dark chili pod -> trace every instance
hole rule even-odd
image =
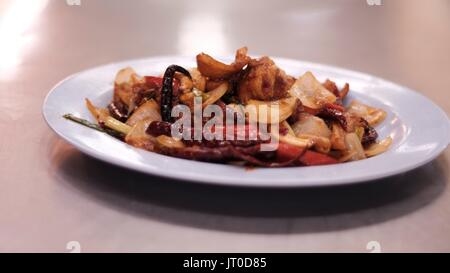
[[[163,79],[163,84],[161,92],[161,113],[163,121],[168,122],[172,121],[171,113],[172,109],[173,89],[173,79],[176,72],[182,73],[191,79],[190,73],[184,68],[180,66],[176,65],[170,65],[166,70]]]
[[[128,118],[128,113],[127,115],[128,109],[127,111],[126,106],[121,103],[117,102],[113,102],[108,105],[109,114],[110,112],[111,116],[115,118],[120,121],[125,122]]]
[[[347,117],[344,112],[346,110],[342,106],[335,104],[326,104],[324,108],[320,112],[317,116],[327,119],[331,119],[339,122],[342,127],[346,130],[350,127],[351,129],[354,126],[349,126],[349,120],[351,124],[353,119]],[[353,124],[357,126],[360,126],[364,128],[364,133],[361,142],[364,146],[366,146],[373,143],[377,140],[378,136],[377,132],[374,128],[370,126],[366,120],[362,118],[358,118]]]
[[[171,123],[162,121],[154,121],[150,123],[148,128],[146,129],[146,133],[153,136],[158,136],[162,135],[171,136]]]

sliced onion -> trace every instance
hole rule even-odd
[[[300,99],[303,105],[309,108],[315,109],[319,109],[326,103],[333,103],[337,100],[336,96],[324,87],[314,76],[311,72],[307,72],[296,81],[289,91],[290,95]]]
[[[114,83],[118,85],[127,84],[132,84],[133,82],[133,75],[136,75],[136,73],[134,69],[130,67],[126,67],[126,68],[119,70],[117,74],[116,75],[115,81]]]
[[[312,142],[315,149],[319,152],[324,153],[326,154],[330,152],[331,148],[331,143],[329,138],[312,135],[305,134],[301,134],[296,136],[298,137],[296,138],[308,140]]]
[[[339,123],[335,122],[333,122],[332,125],[332,133],[330,139],[332,146],[333,149],[337,150],[342,151],[346,149],[345,138],[345,132],[344,130]]]
[[[295,133],[289,123],[285,120],[286,121],[281,122],[281,126],[287,129],[288,130],[288,134],[294,136],[295,136]]]
[[[392,141],[393,141],[391,137],[387,137],[387,138],[383,140],[378,143],[373,144],[366,149],[365,151],[365,155],[368,157],[372,157],[378,155],[387,151],[392,143]]]
[[[160,113],[160,108],[158,104],[153,99],[146,102],[136,109],[126,123],[131,126],[133,126],[138,122],[145,119],[148,119],[152,121],[161,121],[162,119]]]
[[[355,157],[357,153],[355,152],[349,152],[345,153],[337,160],[342,163],[345,162],[350,161]]]
[[[155,138],[158,144],[163,146],[167,148],[183,148],[185,147],[184,143],[180,140],[175,138],[164,135],[161,135]]]
[[[229,85],[228,83],[224,83],[220,85],[215,89],[209,92],[205,93],[202,94],[202,96],[206,97],[205,101],[202,103],[202,107],[206,107],[207,106],[215,103],[216,102],[227,92]]]
[[[185,75],[180,73],[175,73],[174,78],[175,79],[177,79],[179,83],[179,85],[178,89],[180,93],[186,93],[191,92],[194,87],[194,84],[192,79]]]
[[[349,106],[347,110],[348,110],[348,112],[356,115],[365,119],[369,124],[369,125],[373,127],[379,124],[386,118],[387,114],[384,110],[372,107],[364,104],[356,100],[354,100]]]
[[[307,113],[303,113],[299,115],[299,120],[291,126],[296,136],[301,134],[312,135],[320,137],[330,138],[331,134],[331,130],[330,130],[325,122],[320,118]]]
[[[145,83],[145,79],[139,76],[130,66],[119,71],[116,76],[114,83],[114,94],[115,98],[119,98],[124,104],[126,104],[129,110],[129,114],[134,110],[135,106],[136,93],[133,92],[133,88],[136,84],[140,84]]]
[[[102,124],[107,127],[121,133],[126,135],[131,129],[131,127],[126,124],[121,122],[121,121],[115,119],[109,115],[109,111],[107,109],[99,108],[95,107],[89,99],[85,99],[86,105],[88,109],[91,113],[96,119],[99,124]]]
[[[133,146],[151,151],[153,151],[155,141],[155,137],[152,136],[146,133],[146,131],[148,127],[153,120],[150,118],[148,119],[140,120],[134,124],[134,125],[130,131],[126,136],[125,138],[125,142]]]
[[[367,158],[366,157],[364,150],[359,138],[358,137],[355,133],[347,133],[345,137],[346,146],[347,148],[347,152],[350,154],[355,154],[349,159],[353,161],[359,160]]]
[[[309,139],[302,139],[292,135],[287,135],[271,134],[273,138],[278,140],[283,143],[289,144],[298,147],[305,148],[309,148],[313,146],[313,141]]]
[[[191,73],[192,80],[194,87],[195,88],[202,91],[205,91],[206,87],[206,83],[207,81],[206,77],[203,76],[197,68],[191,68],[193,69],[189,69],[190,75]]]
[[[245,107],[245,111],[249,116],[250,120],[256,122],[266,124],[277,124],[287,119],[291,116],[294,111],[297,102],[297,98],[293,97],[282,99],[275,101],[267,101],[249,100],[247,105]]]
[[[92,104],[92,102],[88,99],[86,97],[85,101],[87,109],[89,110],[92,115],[97,121],[99,123],[105,123],[106,120],[109,115],[109,111],[106,109],[98,108]]]

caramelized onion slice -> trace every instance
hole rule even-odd
[[[314,142],[310,139],[303,138],[299,138],[295,136],[289,134],[282,136],[284,135],[275,134],[271,134],[272,137],[280,142],[292,145],[297,147],[304,148],[309,148],[313,146]]]
[[[330,139],[332,146],[333,149],[342,151],[346,149],[345,138],[345,131],[339,123],[335,122],[333,122],[331,126],[331,129],[332,133],[330,137]]]
[[[245,107],[245,111],[249,116],[249,120],[260,123],[267,124],[277,124],[289,118],[293,113],[295,109],[297,98],[293,97],[282,99],[275,101],[267,101],[249,100],[247,105]]]
[[[206,106],[216,103],[228,90],[229,86],[230,85],[226,82],[217,87],[217,88],[209,92],[201,94],[205,98],[203,103],[202,104],[203,107],[207,107]]]
[[[348,112],[356,115],[360,117],[365,119],[369,124],[369,125],[373,127],[379,124],[386,118],[387,114],[384,110],[372,107],[364,104],[356,100],[355,100],[353,101],[352,101],[348,108]]]
[[[132,128],[125,138],[125,142],[135,147],[141,148],[146,150],[153,151],[155,142],[155,137],[152,136],[146,133],[146,130],[150,124],[153,120],[150,118],[146,119],[145,119],[137,121]]]
[[[130,112],[134,109],[135,101],[137,94],[133,89],[134,86],[145,83],[145,79],[139,76],[130,66],[126,68],[122,69],[117,73],[114,83],[114,98],[119,100],[125,104],[128,108]]]
[[[190,74],[191,74],[193,85],[193,87],[199,90],[204,91],[206,90],[206,85],[207,81],[206,77],[203,76],[197,68],[191,68],[193,69],[189,69]]]
[[[184,143],[180,140],[175,138],[164,135],[161,135],[155,138],[158,144],[166,148],[183,148],[185,147]]]
[[[330,152],[331,148],[331,143],[329,138],[317,136],[315,135],[301,134],[296,136],[298,137],[298,138],[303,140],[307,140],[312,142],[314,147],[316,151],[326,154]]]
[[[320,137],[330,138],[332,133],[323,119],[307,113],[301,113],[298,117],[298,121],[293,124],[292,128],[294,132],[297,136],[301,134],[308,135],[314,135]]]
[[[118,85],[127,84],[132,84],[134,80],[138,79],[137,76],[137,74],[134,69],[130,67],[126,67],[126,68],[119,70],[116,76],[114,83]]]
[[[247,48],[243,47],[237,51],[236,56],[235,62],[229,65],[223,63],[215,59],[209,55],[204,53],[197,55],[197,66],[202,75],[208,77],[212,79],[227,79],[241,70],[246,65],[247,65],[250,59],[247,55]]]
[[[290,95],[300,99],[303,105],[309,108],[313,109],[317,109],[321,108],[324,104],[329,103],[333,103],[337,100],[336,96],[324,87],[315,77],[311,72],[307,72],[297,80],[294,84],[289,91]]]
[[[356,133],[347,133],[345,137],[346,145],[348,154],[353,154],[353,155],[350,159],[351,161],[362,160],[360,159],[365,159],[366,157],[363,147]]]
[[[160,113],[160,108],[158,104],[152,99],[143,104],[133,112],[132,116],[128,119],[126,123],[131,126],[133,126],[140,121],[146,119],[148,119],[152,121],[161,121],[162,119]]]
[[[378,143],[373,144],[368,147],[365,151],[365,155],[368,157],[372,157],[378,155],[387,151],[392,143],[392,141],[393,141],[391,137],[387,137],[387,138],[383,140]]]
[[[291,126],[287,121],[283,121],[282,123],[281,121],[281,125],[282,127],[287,129],[289,135],[295,136],[295,132],[293,130]]]

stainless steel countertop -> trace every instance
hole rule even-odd
[[[450,83],[450,0],[383,0],[383,6],[369,6],[364,0],[332,1],[211,1],[158,1],[81,0],[81,6],[69,6],[62,0],[0,1],[0,199],[0,251],[67,252],[67,242],[78,241],[83,252],[139,251],[162,252],[183,251],[296,252],[309,251],[368,252],[365,247],[370,240],[379,242],[383,252],[412,251],[450,251],[450,229],[449,148],[433,163],[406,174],[364,185],[316,189],[271,190],[218,187],[175,181],[144,175],[109,165],[87,157],[58,138],[45,124],[41,112],[44,97],[54,84],[72,73],[101,64],[140,57],[175,54],[195,54],[202,50],[216,54],[230,54],[238,47],[247,45],[252,53],[285,57],[330,64],[373,74],[418,90],[450,113],[449,87]]]

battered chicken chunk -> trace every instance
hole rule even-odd
[[[219,80],[228,79],[240,71],[247,65],[251,58],[247,55],[248,47],[244,47],[237,50],[235,58],[235,62],[229,65],[221,62],[213,58],[209,55],[204,53],[197,55],[197,65],[198,69],[203,76],[207,77],[212,80]]]
[[[293,77],[287,75],[284,71],[277,67],[273,61],[268,57],[262,57],[262,58],[250,61],[243,77],[239,84],[238,93],[239,98],[243,104],[244,103],[251,99],[267,101],[277,100],[286,97],[288,91],[295,81]]]

